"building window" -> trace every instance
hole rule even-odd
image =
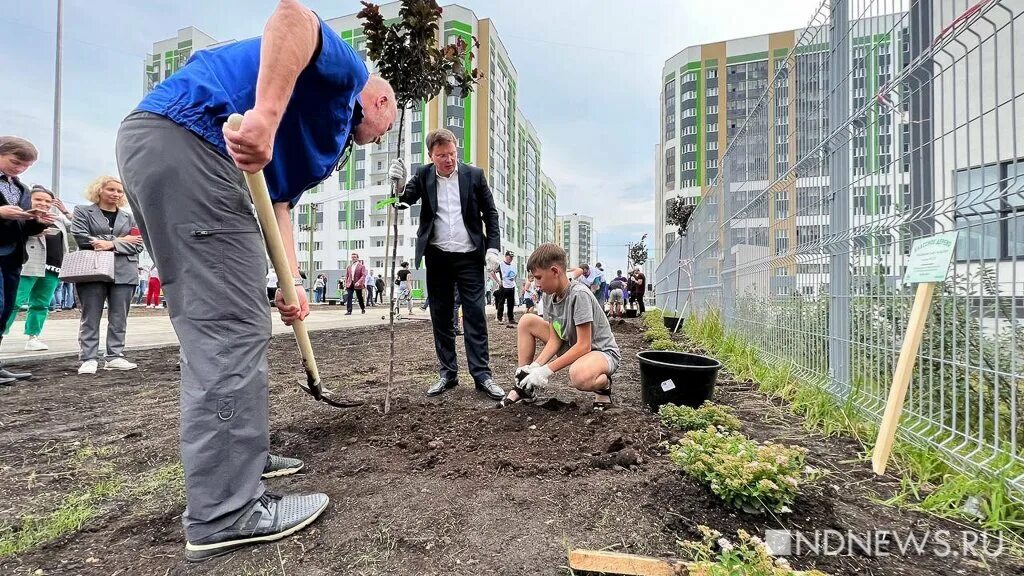
[[[1024,256],[1024,162],[1018,161],[973,168],[957,171],[954,176],[956,198],[955,227],[960,231],[957,242],[956,253],[958,261],[968,261],[994,259],[1007,259]]]
[[[867,205],[867,187],[863,186],[857,186],[853,188],[853,215],[865,215],[867,211],[866,207]]]
[[[458,117],[452,116],[448,116],[448,125],[455,127],[463,127],[463,119]]]
[[[707,88],[706,95],[709,98],[715,98],[719,95],[719,90],[717,86],[713,87]]]
[[[788,251],[788,230],[782,229],[777,229],[775,235],[776,255],[781,255]]]
[[[707,124],[707,132],[710,133],[714,133],[718,132],[718,125],[717,123]]]
[[[708,68],[707,70],[706,79],[711,80],[717,79],[718,77],[718,72],[717,68]]]
[[[716,105],[707,106],[707,107],[705,111],[707,115],[713,115],[718,114],[718,106]]]
[[[454,95],[447,95],[447,102],[448,106],[459,107],[463,107],[463,100],[461,97]]]
[[[783,219],[788,217],[789,200],[784,191],[775,197],[775,219]]]
[[[672,190],[675,186],[675,148],[671,148],[666,151],[664,168],[665,172],[665,187]]]

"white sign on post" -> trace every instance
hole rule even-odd
[[[945,280],[955,248],[957,230],[915,240],[903,280],[905,285],[918,284],[917,290],[881,424],[872,456],[873,470],[878,474],[884,474],[892,449],[907,391],[909,387],[916,358],[921,343],[934,290],[935,284]]]
[[[915,240],[912,247],[903,281],[904,285],[928,282],[941,282],[945,280],[954,252],[958,231],[951,231]]]

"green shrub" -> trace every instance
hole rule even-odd
[[[741,426],[741,422],[734,416],[731,407],[718,405],[706,400],[698,409],[687,406],[678,406],[671,404],[663,405],[659,410],[659,415],[663,424],[667,427],[684,431],[703,430],[709,427],[719,427],[729,430],[738,430]]]
[[[804,576],[828,576],[824,573],[816,570],[798,573],[790,567],[787,560],[774,558],[765,543],[756,536],[752,536],[742,529],[737,531],[738,542],[734,544],[722,536],[722,534],[701,524],[698,528],[702,535],[702,542],[682,542],[683,554],[687,560],[696,564],[695,569],[690,573],[700,573],[706,576],[793,576],[797,574]]]
[[[712,491],[730,505],[748,512],[785,512],[797,496],[801,483],[806,480],[805,448],[768,443],[761,445],[736,432],[724,432],[710,426],[706,429],[688,432],[670,452],[671,459],[689,475],[709,486]]]
[[[671,333],[663,325],[656,328],[650,328],[644,333],[644,337],[649,343],[657,340],[671,340]]]
[[[666,350],[677,351],[681,350],[681,346],[675,342],[669,339],[660,339],[652,342],[650,349],[654,350]]]

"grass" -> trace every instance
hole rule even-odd
[[[0,558],[19,554],[65,535],[78,531],[90,520],[101,513],[103,502],[117,494],[120,489],[120,483],[115,480],[107,480],[95,484],[86,491],[73,493],[65,497],[57,509],[44,517],[25,516],[20,519],[16,525],[0,531]]]
[[[184,481],[184,474],[182,465],[176,462],[142,473],[129,491],[130,496],[144,501],[156,498],[169,498],[176,502],[183,502],[185,498]]]
[[[67,466],[81,483],[90,485],[86,489],[73,492],[63,497],[54,510],[45,514],[27,514],[0,528],[0,558],[20,554],[82,529],[87,523],[103,514],[113,500],[121,497],[143,503],[169,498],[175,502],[184,502],[184,483],[183,470],[180,463],[172,463],[135,475],[118,474],[113,458],[115,450],[109,447],[96,447],[88,443],[76,449],[68,459]]]
[[[900,479],[900,491],[884,503],[930,513],[942,517],[975,522],[988,530],[1004,532],[1014,535],[1019,546],[1024,540],[1024,506],[1010,497],[1005,478],[981,471],[967,475],[953,468],[938,449],[915,444],[898,438],[894,445],[889,467]],[[794,413],[803,417],[806,428],[828,435],[844,434],[859,440],[863,449],[861,457],[868,461],[878,430],[877,424],[859,413],[858,404],[869,401],[855,390],[841,403],[826,390],[823,381],[811,381],[798,378],[788,364],[770,365],[759,358],[756,349],[734,334],[726,334],[719,312],[712,310],[701,316],[693,315],[684,322],[685,333],[698,344],[713,354],[738,378],[755,380],[761,392],[785,400]]]

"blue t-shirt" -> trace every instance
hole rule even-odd
[[[357,53],[321,20],[321,45],[316,58],[299,76],[275,137],[273,158],[264,171],[271,197],[274,201],[295,203],[303,193],[328,177],[336,167],[353,128],[350,124],[357,99],[369,76],[365,64]],[[254,38],[195,53],[184,67],[156,86],[139,105],[138,109],[164,116],[200,136],[228,156],[221,127],[232,113],[242,113],[254,107],[257,78],[259,70],[261,38]]]

